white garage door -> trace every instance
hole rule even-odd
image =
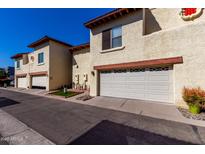
[[[39,87],[40,88],[41,87],[46,88],[47,84],[47,76],[33,76],[32,79],[32,87]]]
[[[106,71],[102,71],[100,74],[100,95],[103,96],[117,97],[124,98],[138,99],[165,102],[173,102],[173,84],[172,73],[173,75],[172,67],[159,67],[155,68],[150,68],[134,69],[118,70]]]
[[[27,81],[26,77],[19,77],[18,76],[17,81],[18,88],[27,88]]]

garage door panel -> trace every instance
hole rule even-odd
[[[32,79],[32,86],[37,87],[46,87],[47,85],[47,76],[33,76]]]
[[[163,92],[164,91],[169,91],[170,87],[168,84],[167,86],[164,82],[164,86],[162,83],[157,84],[159,85],[156,84],[150,85],[151,84],[147,85],[147,86],[149,90],[150,91],[154,90],[158,90],[159,92],[159,90]]]
[[[158,71],[152,71],[154,70],[148,68],[143,71],[135,72],[134,71],[130,72],[129,69],[125,72],[116,72],[112,71],[112,73],[100,73],[100,94],[103,96],[117,97],[124,98],[138,99],[149,100],[157,101],[172,102],[173,89],[172,76],[172,68],[164,70],[160,68]]]
[[[18,79],[17,77],[18,87],[19,88],[27,88],[27,78],[25,77],[19,77]]]
[[[148,77],[148,81],[157,81],[155,82],[162,81],[160,82],[165,81],[169,81],[169,76],[168,75],[166,76],[161,76],[149,75]]]
[[[135,92],[143,90],[144,92],[145,86],[146,85],[140,84],[136,84],[134,85],[129,85],[131,86],[127,85],[124,87],[126,87],[126,91],[130,91],[128,90],[133,91],[137,91]],[[136,87],[137,87],[137,88],[136,89]]]

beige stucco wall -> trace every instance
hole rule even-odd
[[[95,28],[91,31],[90,36],[91,67],[99,65],[120,63],[145,60],[152,59],[174,57],[179,56],[183,56],[184,63],[174,65],[174,102],[177,104],[186,105],[182,100],[181,93],[183,86],[200,86],[205,89],[205,80],[202,78],[205,74],[205,70],[203,69],[205,66],[204,58],[205,54],[202,50],[205,50],[205,28],[205,21],[204,23],[205,13],[200,18],[193,21],[183,21],[179,15],[180,9],[152,9],[151,12],[152,16],[154,16],[155,20],[161,28],[161,30],[155,31],[148,35],[142,36],[142,12],[137,12]],[[124,49],[112,52],[102,53],[102,31],[108,28],[116,26],[122,24],[122,40]],[[94,96],[98,95],[97,86],[97,73],[95,70],[95,76],[91,76],[91,85],[90,94]],[[151,23],[149,23],[146,27],[153,26]],[[151,30],[154,27],[150,27]]]
[[[72,82],[72,56],[70,52],[69,51],[69,47],[58,43],[53,41],[50,41],[50,62],[49,75],[50,79],[49,84],[49,90],[57,89],[63,87],[61,86],[67,85],[71,86]]]
[[[54,41],[50,41],[48,42],[43,44],[35,48],[34,51],[28,54],[29,63],[25,65],[23,65],[23,61],[21,58],[20,63],[20,69],[15,69],[15,75],[22,74],[26,73],[27,74],[26,79],[27,77],[27,87],[31,86],[31,81],[32,79],[29,73],[44,72],[46,71],[48,75],[47,76],[47,83],[46,90],[51,90],[60,88],[64,85],[71,85],[72,81],[72,58],[71,54],[68,49],[69,49],[69,47],[55,42]],[[38,62],[38,54],[42,52],[44,52],[44,63],[39,65]],[[31,56],[35,57],[33,62],[32,63]]]
[[[37,48],[34,49],[34,53],[33,51],[30,55],[29,53],[29,63],[30,67],[28,68],[30,68],[29,73],[32,72],[37,72],[48,71],[48,75],[49,73],[49,53],[50,55],[49,50],[50,50],[49,43],[44,43],[46,44],[43,44]],[[44,63],[39,65],[38,62],[38,54],[43,52],[44,54]],[[32,62],[31,60],[31,56],[34,56],[34,61]]]
[[[160,29],[165,30],[172,28],[174,28],[185,25],[188,25],[193,22],[191,21],[186,21],[182,20],[182,19],[179,14],[180,14],[181,8],[171,9],[163,8],[159,8],[161,9],[147,9],[146,14],[146,30],[148,34],[151,33],[156,32],[154,31],[159,31]],[[205,20],[205,16],[203,13],[203,15],[199,17],[201,18],[197,18],[193,21],[195,22],[199,21],[203,21]]]
[[[74,51],[73,54],[73,68],[72,66],[73,70],[73,76],[72,74],[73,78],[74,87],[78,83],[81,86],[86,85],[87,89],[91,88],[90,87],[90,80],[91,72],[90,61],[91,59],[90,50],[88,47],[87,49],[83,49],[78,51]],[[75,80],[75,75],[79,75],[79,82],[77,83],[76,78]],[[85,83],[84,78],[84,74],[87,74],[87,80]]]
[[[28,70],[28,65],[23,65],[23,61],[22,58],[18,58],[20,59],[16,59],[14,63],[15,65],[15,82],[14,80],[15,84],[15,87],[18,87],[18,83],[17,80],[16,75],[23,74],[27,74],[29,69]],[[20,61],[20,68],[17,69],[16,66],[17,65],[16,62],[17,60]],[[27,80],[27,87],[29,87],[29,76],[28,75],[26,76]]]
[[[42,72],[47,71],[49,75],[49,44],[47,43],[45,43],[43,44],[37,48],[34,49],[34,52],[32,52],[28,54],[28,58],[29,62],[27,64],[23,65],[23,59],[20,59],[20,69],[16,69],[16,67],[15,68],[15,75],[23,74],[27,74],[26,79],[27,77],[27,87],[31,87],[31,80],[32,80],[30,75],[28,74],[31,73]],[[44,52],[44,63],[39,65],[38,62],[38,54],[42,52]],[[49,90],[49,84],[47,81],[47,85],[46,89]],[[35,57],[34,58],[34,61],[31,60],[31,56]],[[15,84],[16,82],[16,77],[15,79]],[[16,62],[15,61],[15,66],[16,66]]]

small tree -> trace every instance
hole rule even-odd
[[[0,78],[2,78],[6,77],[5,71],[1,69],[0,70]]]

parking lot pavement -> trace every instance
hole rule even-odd
[[[27,125],[31,128],[56,144],[205,144],[204,130],[205,128],[182,123],[159,119],[123,112],[106,109],[65,101],[27,94],[3,90],[0,90],[0,108]]]
[[[13,116],[9,114],[1,109],[0,110],[0,128],[1,138],[0,140],[2,144],[24,144],[28,145],[41,144],[53,144],[53,143],[43,136],[37,132],[30,128],[25,124],[20,121]],[[0,103],[1,104],[6,105],[7,102],[10,106],[11,104],[13,105],[15,103],[10,103],[13,101],[4,98],[3,100],[1,97],[0,101],[4,103]]]

